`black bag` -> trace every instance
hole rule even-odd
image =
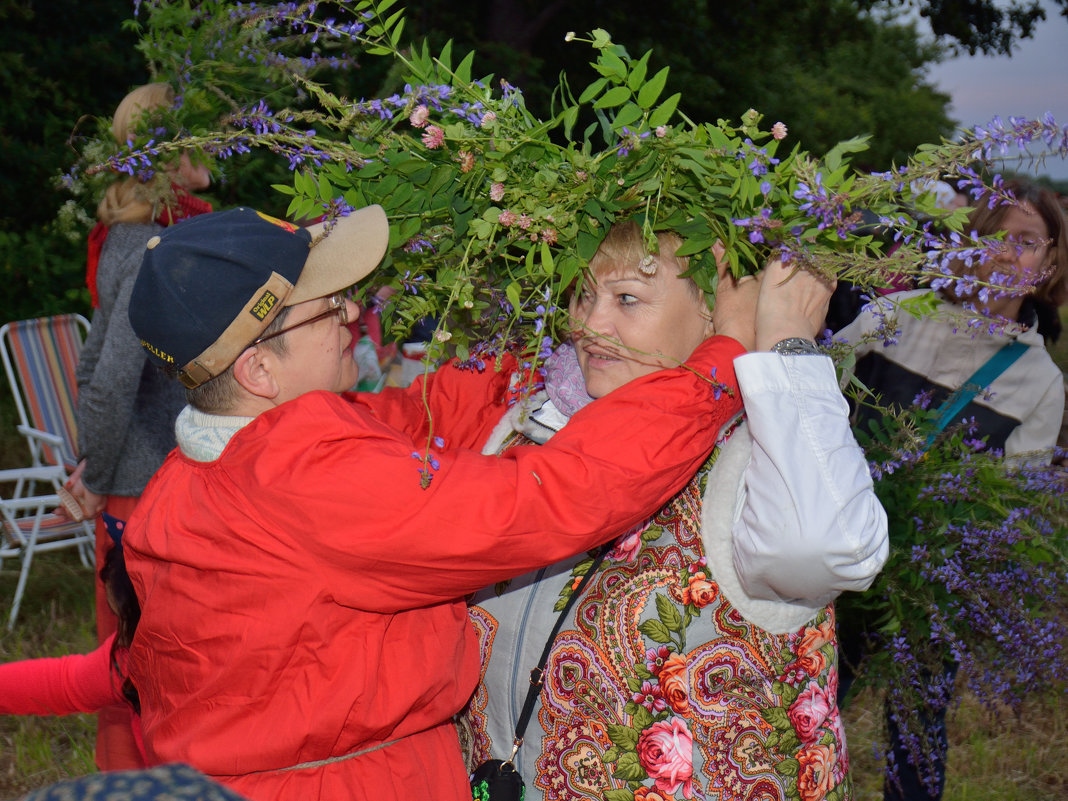
[[[473,801],[523,801],[525,794],[525,783],[512,763],[496,759],[488,759],[477,766],[470,779]]]

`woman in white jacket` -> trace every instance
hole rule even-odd
[[[735,361],[748,418],[729,425],[710,459],[683,491],[656,515],[613,544],[553,639],[537,701],[514,758],[531,800],[577,798],[660,801],[698,797],[821,798],[832,790],[851,796],[844,734],[835,699],[837,656],[832,598],[845,589],[866,589],[887,557],[886,518],[875,496],[862,452],[853,440],[832,365],[810,340],[822,323],[831,289],[815,277],[775,264],[762,281],[755,336],[757,350]],[[504,417],[484,451],[497,452],[523,441],[545,442],[581,406],[636,377],[683,360],[713,329],[703,294],[682,274],[687,260],[673,256],[679,240],[661,234],[659,256],[647,256],[638,227],[624,224],[609,232],[571,309],[575,332],[548,364],[546,392]],[[591,566],[590,557],[578,557],[480,593],[469,611],[484,648],[482,681],[462,721],[473,766],[490,757],[508,758],[533,669],[564,604]],[[722,292],[715,321],[729,320],[731,296]]]

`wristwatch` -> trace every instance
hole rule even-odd
[[[791,337],[782,340],[771,347],[770,351],[783,355],[824,355],[812,340],[800,337]]]

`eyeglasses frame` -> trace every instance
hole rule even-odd
[[[258,345],[304,326],[321,321],[333,315],[337,315],[339,325],[345,325],[348,321],[347,302],[345,296],[339,292],[327,297],[329,308],[307,319],[281,329],[268,335],[262,336],[253,341],[249,347]]]

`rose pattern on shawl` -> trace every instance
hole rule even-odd
[[[541,745],[527,784],[545,801],[675,801],[733,797],[780,801],[852,801],[852,789],[840,716],[834,699],[836,648],[833,606],[821,610],[809,623],[791,634],[772,635],[748,623],[723,595],[702,554],[699,524],[704,478],[700,473],[684,491],[647,523],[619,537],[557,639],[549,665],[567,665],[567,671],[548,670],[537,714]],[[589,558],[581,558],[561,580],[557,610],[573,590],[574,582],[589,569]],[[578,647],[597,660],[577,662],[564,657]],[[602,764],[605,773],[594,783],[589,765]],[[578,755],[580,743],[593,748]]]
[[[642,546],[642,527],[639,526],[626,533],[617,539],[607,557],[615,561],[620,561],[628,563],[634,562]]]
[[[718,586],[708,580],[704,572],[699,572],[689,578],[688,585],[682,592],[682,599],[684,604],[691,604],[699,609],[707,606],[716,600],[719,594]]]
[[[788,710],[788,715],[798,735],[804,743],[809,744],[814,742],[830,712],[834,708],[835,700],[828,692],[829,688],[822,688],[813,680],[798,696]]]
[[[663,794],[658,789],[647,787],[642,787],[635,790],[634,797],[635,801],[675,801],[674,796],[670,794]]]
[[[678,653],[673,653],[664,663],[658,676],[662,695],[667,703],[676,714],[685,715],[690,712],[687,659]]]
[[[668,720],[654,723],[640,734],[637,744],[637,751],[639,762],[653,782],[657,790],[673,795],[681,792],[686,799],[693,798],[692,770],[693,738],[684,719],[673,717]]]
[[[796,663],[798,668],[802,670],[810,676],[817,676],[824,671],[833,655],[834,632],[833,621],[824,621],[814,628],[807,628],[801,638]],[[827,654],[830,649],[832,654]]]
[[[835,748],[830,745],[815,745],[806,748],[799,753],[798,760],[800,767],[798,778],[798,789],[800,793],[801,801],[823,801],[828,795],[834,785],[833,768],[835,760]]]

